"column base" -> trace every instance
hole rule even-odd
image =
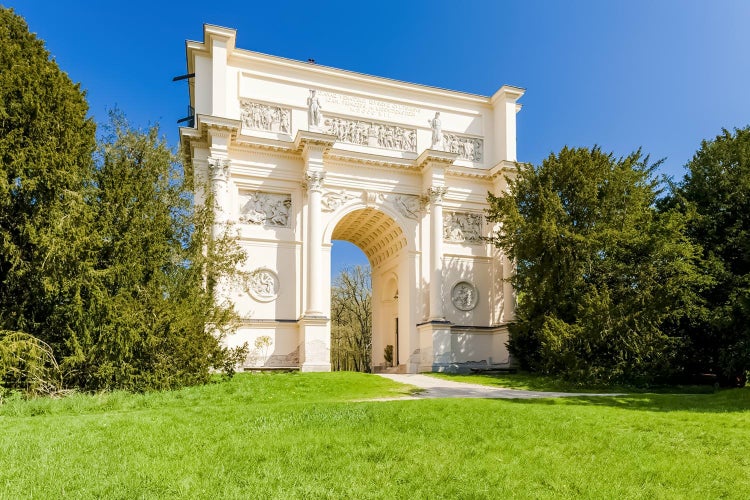
[[[452,351],[451,322],[443,320],[433,320],[417,325],[420,341],[420,355],[419,372],[433,372],[436,367],[452,362]]]
[[[299,352],[300,360],[300,370],[303,372],[327,372],[331,371],[330,357],[330,322],[328,318],[324,316],[309,316],[305,315],[299,322],[300,336],[299,340],[300,346]]]

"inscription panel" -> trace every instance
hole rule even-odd
[[[417,117],[421,110],[417,107],[396,103],[367,98],[352,96],[325,91],[320,91],[319,95],[323,101],[327,109],[331,109],[335,108],[341,112],[352,115],[383,119],[404,118],[410,118]]]

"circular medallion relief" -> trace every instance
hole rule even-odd
[[[467,281],[460,281],[453,286],[451,293],[451,299],[454,306],[461,311],[468,311],[472,310],[476,307],[478,300],[478,292],[475,286],[471,283]]]
[[[262,268],[251,271],[248,282],[248,293],[256,300],[262,302],[268,302],[277,298],[279,289],[279,280],[277,274],[272,270],[265,268]]]

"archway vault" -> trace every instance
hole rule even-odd
[[[400,226],[388,214],[373,208],[361,208],[353,211],[345,215],[336,225],[330,239],[349,241],[359,247],[369,259],[372,267],[375,268],[397,254],[402,249],[407,246],[407,240]]]

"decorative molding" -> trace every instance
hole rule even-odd
[[[443,133],[443,143],[445,151],[457,154],[458,158],[468,160],[474,162],[481,162],[483,157],[483,139],[449,133]]]
[[[462,243],[464,242],[475,245],[483,243],[482,232],[482,220],[483,218],[481,214],[465,212],[450,212],[444,214],[443,229],[443,236],[445,241]]]
[[[243,128],[283,133],[288,134],[291,132],[291,109],[262,103],[255,102],[245,99],[240,100],[241,110],[241,120]]]
[[[265,226],[276,227],[289,227],[290,223],[291,194],[281,194],[262,192],[240,192],[239,198],[240,200],[240,222]]]
[[[247,284],[247,291],[254,299],[260,302],[270,302],[278,297],[280,285],[278,276],[273,270],[266,268],[258,268],[250,273]]]
[[[307,171],[305,174],[305,180],[303,186],[309,191],[316,191],[320,192],[322,188],[325,177],[325,172],[311,171]]]
[[[326,132],[337,137],[338,141],[358,145],[411,152],[417,152],[417,138],[416,129],[412,129],[374,121],[356,120],[336,117],[332,117],[324,122]]]
[[[451,291],[451,301],[454,307],[462,311],[470,311],[474,309],[478,302],[478,292],[476,286],[470,282],[463,280],[465,281],[460,281],[454,285]]]
[[[359,197],[343,190],[341,191],[328,191],[322,196],[321,203],[321,210],[327,212],[331,212],[339,208],[354,199],[360,198]]]

